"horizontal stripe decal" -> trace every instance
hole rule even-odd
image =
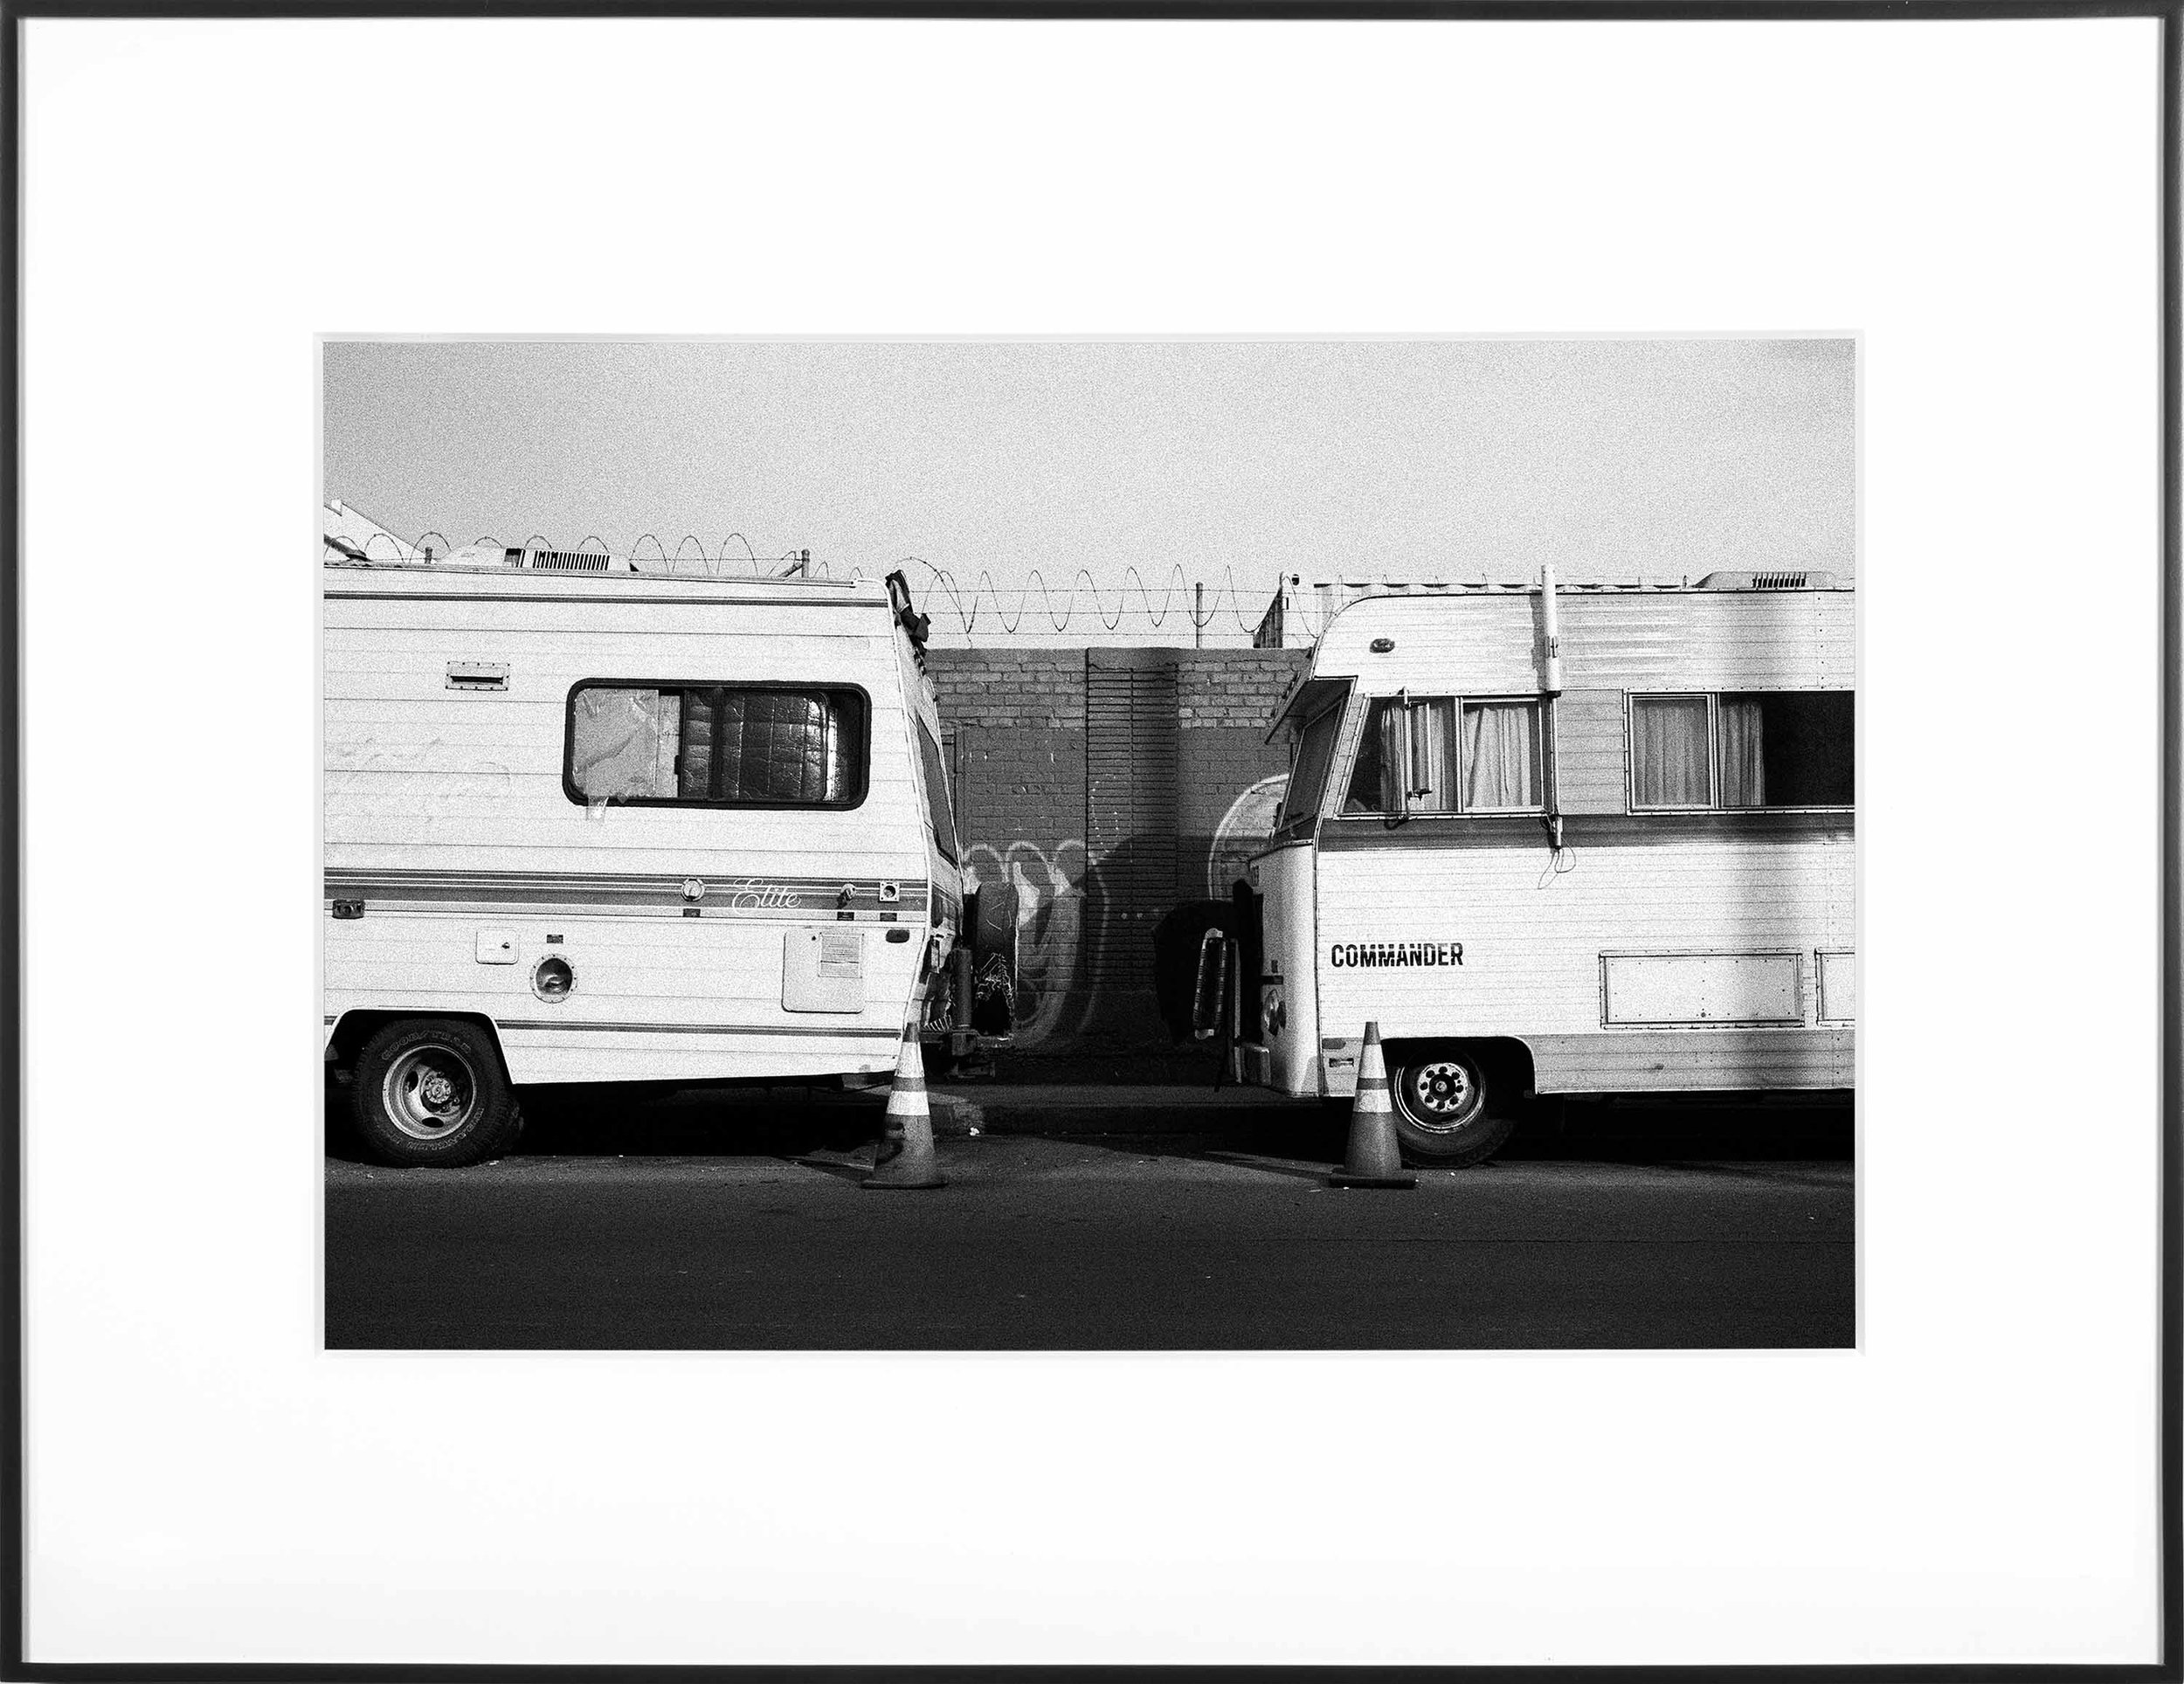
[[[1847,842],[1856,834],[1852,812],[1752,810],[1749,811],[1642,814],[1564,814],[1563,839],[1565,847],[1635,845],[1687,840],[1791,841],[1827,835]],[[1322,824],[1317,845],[1326,853],[1408,849],[1547,848],[1547,834],[1539,815],[1427,818],[1420,815],[1392,827],[1378,817],[1331,819]]]
[[[926,879],[790,878],[757,875],[676,875],[473,872],[447,873],[384,870],[333,870],[326,873],[324,899],[465,906],[639,907],[676,908],[694,905],[706,913],[761,913],[829,916],[843,904],[839,898],[845,885],[853,890],[847,907],[860,912],[892,909],[923,918],[929,888]],[[684,884],[692,880],[704,884],[705,893],[695,901],[685,901]],[[883,901],[880,893],[884,883],[894,883],[899,898]]]
[[[860,608],[878,615],[886,611],[887,603],[867,596],[813,597],[783,595],[746,595],[732,597],[669,595],[646,595],[465,591],[413,592],[410,591],[328,590],[322,593],[326,600],[405,602],[581,604],[588,606],[635,604],[737,609],[756,605],[840,608]]]
[[[504,1031],[572,1031],[640,1033],[850,1038],[895,1041],[901,1039],[902,1028],[870,1027],[854,1025],[712,1025],[495,1019],[495,1027]]]
[[[893,908],[834,910],[824,908],[734,909],[709,903],[703,908],[662,904],[582,902],[461,898],[451,901],[425,901],[380,896],[368,901],[363,917],[372,920],[411,918],[443,922],[470,918],[524,917],[561,923],[628,921],[669,921],[750,927],[766,923],[807,926],[843,924],[865,928],[925,930],[928,921],[922,904],[895,917]],[[329,912],[335,901],[324,902]]]

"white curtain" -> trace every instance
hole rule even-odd
[[[674,767],[680,736],[681,694],[647,689],[599,687],[579,691],[574,703],[570,775],[578,790],[591,801],[673,797],[677,793]]]
[[[1451,699],[1436,699],[1413,703],[1411,709],[1413,798],[1409,810],[1415,812],[1448,812],[1457,811],[1456,738],[1453,727],[1455,704]]]
[[[1632,705],[1635,804],[1641,807],[1711,805],[1707,704],[1705,697],[1635,698]]]
[[[1463,806],[1467,811],[1534,808],[1542,804],[1540,711],[1538,704],[1527,701],[1469,703],[1463,709],[1464,769]]]
[[[1403,811],[1402,771],[1403,704],[1394,698],[1378,698],[1371,704],[1353,759],[1342,811],[1347,814],[1377,813],[1390,814]],[[1285,816],[1290,810],[1290,800],[1285,800]]]
[[[1724,697],[1717,702],[1721,765],[1721,804],[1725,807],[1755,807],[1766,805],[1761,707],[1758,699],[1734,700]]]

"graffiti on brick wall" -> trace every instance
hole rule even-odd
[[[1087,989],[1079,985],[1084,944],[1085,885],[1091,866],[1084,841],[1076,838],[1046,846],[1020,838],[1006,845],[979,843],[967,849],[964,863],[979,893],[980,948],[1006,955],[1013,979],[1013,1031],[1016,1045],[1030,1048],[1062,1034],[1082,1020],[1093,1004]]]
[[[996,985],[1006,994],[1006,1023],[981,1023],[981,1028],[1009,1031],[1017,1047],[1028,1050],[1065,1042],[1087,1032],[1101,1011],[1101,980],[1114,963],[1099,959],[1102,941],[1157,941],[1152,927],[1130,922],[1124,909],[1109,904],[1112,890],[1082,838],[1046,844],[1021,838],[1005,843],[978,842],[966,849],[964,866],[978,894],[978,949],[982,958],[980,998]],[[1272,832],[1287,782],[1286,774],[1256,780],[1232,800],[1209,843],[1204,869],[1207,902],[1226,902],[1250,857],[1262,849]],[[1004,968],[989,983],[987,969],[998,957]]]
[[[1248,859],[1261,850],[1273,832],[1288,782],[1288,773],[1265,777],[1249,785],[1234,799],[1216,828],[1209,847],[1206,869],[1206,894],[1208,900],[1227,900],[1234,883],[1244,877]]]

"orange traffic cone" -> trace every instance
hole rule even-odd
[[[1414,1189],[1417,1177],[1403,1174],[1378,1024],[1370,1020],[1365,1026],[1352,1106],[1346,1160],[1342,1168],[1329,1177],[1331,1184],[1344,1188]]]
[[[915,1019],[904,1026],[895,1076],[887,1106],[884,1131],[872,1171],[860,1184],[867,1189],[928,1190],[945,1185],[938,1172],[917,1025]]]

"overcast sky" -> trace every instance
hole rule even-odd
[[[1187,583],[1201,580],[1220,608],[1206,642],[1243,643],[1282,575],[1528,578],[1551,559],[1568,579],[1694,576],[1718,567],[1854,568],[1854,347],[1848,339],[1237,342],[328,342],[325,348],[325,496],[342,499],[406,538],[601,540],[625,554],[650,532],[671,552],[690,534],[713,556],[737,531],[765,558],[804,548],[837,576],[904,567],[943,643],[964,641],[946,590],[911,557],[949,571],[967,609],[980,573],[991,575],[1007,619],[1035,568],[1061,609],[1082,568],[1116,630],[1105,630],[1082,583],[1068,629],[1056,634],[1033,588],[1018,639],[1190,643]],[[1169,618],[1154,628],[1126,571],[1134,567],[1157,607],[1180,568]],[[978,641],[998,631],[991,592],[978,612]]]

